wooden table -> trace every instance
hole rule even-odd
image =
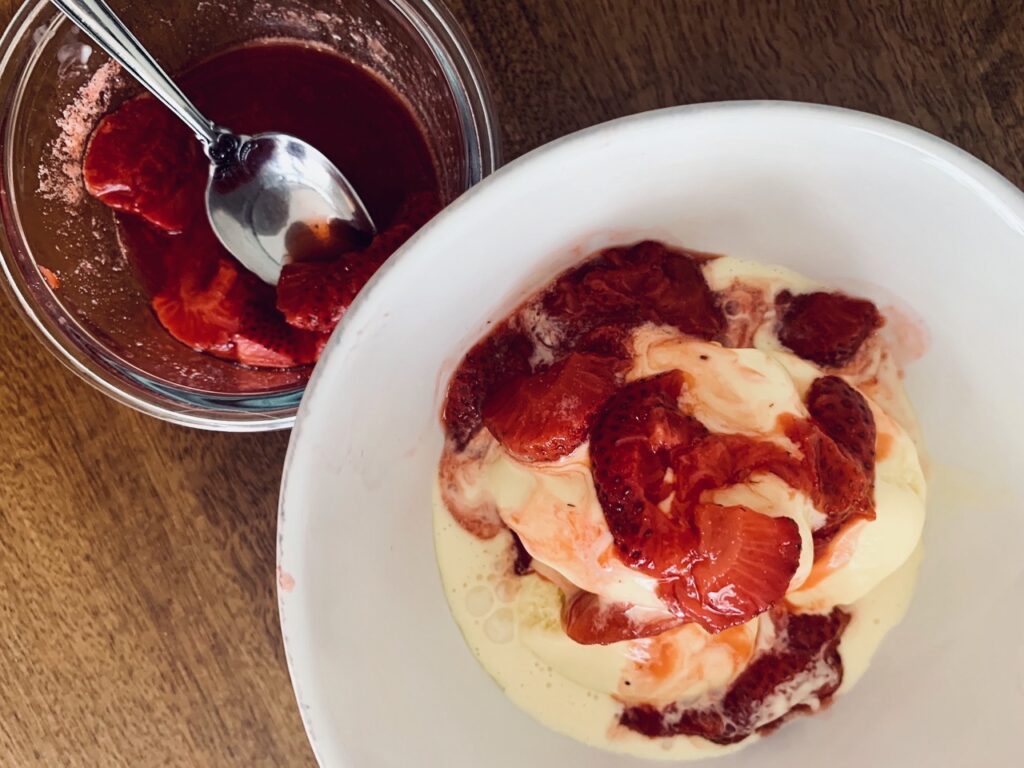
[[[274,535],[277,489],[288,434],[237,436],[194,432],[161,423],[117,406],[66,371],[38,344],[5,301],[0,301],[0,729],[0,766],[306,766],[313,762],[293,699],[281,648],[274,589]],[[650,0],[454,0],[453,4],[490,76],[510,159],[562,134],[617,116],[666,105],[727,99],[774,98],[823,102],[879,113],[926,129],[961,145],[1020,184],[1024,170],[1017,148],[1024,144],[1024,6],[1008,0],[836,0],[661,2]],[[0,21],[7,23],[17,0],[0,0]]]

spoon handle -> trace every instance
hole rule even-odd
[[[222,132],[217,130],[212,122],[204,117],[188,99],[131,32],[125,26],[104,0],[51,0],[73,23],[85,32],[108,54],[153,95],[189,126],[208,151]]]

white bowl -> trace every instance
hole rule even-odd
[[[470,344],[528,294],[598,246],[652,237],[698,249],[782,264],[839,287],[914,308],[931,331],[931,348],[906,376],[930,449],[930,495],[924,565],[909,616],[887,639],[863,681],[822,715],[799,719],[719,766],[904,766],[1017,764],[1024,713],[1024,449],[1024,307],[1024,196],[1002,177],[963,151],[918,130],[865,114],[813,106],[770,102],[713,104],[644,114],[587,130],[532,152],[463,196],[396,255],[361,294],[334,336],[303,400],[286,465],[279,525],[279,602],[288,660],[301,711],[316,754],[323,766],[443,766],[447,768],[547,768],[646,764],[588,748],[535,723],[504,696],[472,656],[449,613],[435,564],[431,520],[431,490],[443,438],[438,416],[447,378]]]

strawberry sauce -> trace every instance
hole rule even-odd
[[[291,367],[315,363],[328,335],[362,286],[383,262],[441,207],[437,170],[426,139],[410,109],[390,87],[367,70],[328,51],[295,43],[267,42],[231,49],[194,66],[177,80],[185,92],[208,118],[244,135],[274,130],[295,135],[321,150],[353,183],[381,232],[372,242],[356,242],[329,224],[288,233],[293,262],[285,266],[276,290],[241,267],[216,240],[203,211],[208,162],[190,131],[149,95],[131,99],[101,121],[91,139],[83,166],[87,191],[116,211],[122,247],[151,299],[156,317],[175,338],[197,350],[255,367]]]
[[[665,614],[645,623],[629,619],[629,604],[612,603],[587,592],[573,593],[564,605],[563,626],[571,638],[582,644],[601,644],[652,636],[689,621],[715,634],[763,615],[775,626],[775,645],[760,652],[719,701],[704,710],[635,706],[624,709],[621,725],[648,736],[699,735],[724,745],[777,724],[788,714],[770,709],[778,692],[812,684],[817,703],[826,703],[843,678],[837,645],[850,616],[838,609],[828,616],[791,614],[784,599],[801,557],[797,523],[786,517],[770,517],[743,506],[725,506],[707,501],[709,492],[747,482],[756,473],[772,474],[808,497],[827,519],[813,535],[818,552],[850,518],[873,519],[876,428],[868,400],[833,371],[850,362],[883,321],[874,304],[838,293],[780,294],[775,303],[775,334],[792,352],[825,368],[805,396],[806,418],[782,415],[777,422],[797,451],[755,436],[715,433],[679,407],[686,385],[685,372],[673,370],[626,383],[632,352],[626,343],[632,331],[645,323],[674,327],[686,335],[726,345],[733,334],[722,298],[709,287],[700,266],[710,258],[649,241],[607,250],[560,276],[469,351],[451,380],[443,414],[450,455],[471,455],[474,438],[484,427],[508,454],[525,463],[557,461],[588,441],[592,479],[619,561],[656,579]]]

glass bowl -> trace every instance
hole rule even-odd
[[[120,402],[167,421],[198,428],[233,431],[261,431],[290,427],[310,370],[253,370],[194,351],[174,340],[158,323],[119,248],[112,212],[87,195],[81,181],[81,159],[92,127],[103,114],[140,89],[46,0],[32,0],[20,9],[0,41],[0,246],[7,290],[22,314],[50,350],[85,380]],[[499,161],[497,126],[478,62],[449,13],[431,0],[184,0],[159,4],[119,2],[115,10],[171,73],[223,49],[253,40],[288,39],[325,45],[380,75],[402,95],[420,122],[436,159],[443,199],[448,203],[494,170]]]

